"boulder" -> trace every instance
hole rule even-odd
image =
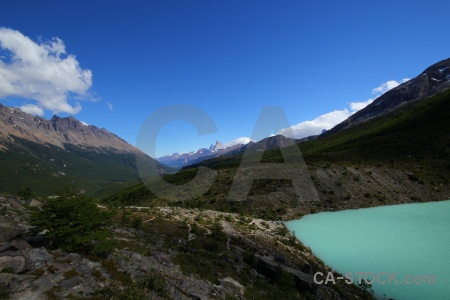
[[[90,265],[85,263],[82,263],[80,264],[76,267],[77,271],[85,275],[90,274],[92,270],[92,269]]]
[[[296,283],[296,289],[300,292],[307,291],[311,293],[315,293],[317,289],[317,285],[315,285],[313,280],[313,276],[309,274],[280,263],[275,261],[273,257],[267,256],[262,256],[258,258],[257,267],[257,271],[268,278],[272,281],[276,281],[280,267],[284,272],[286,272],[293,277]]]
[[[31,207],[38,207],[42,205],[43,203],[35,199],[31,199],[31,201],[30,199],[27,205]]]
[[[230,277],[225,277],[227,278],[220,279],[220,282],[223,287],[227,290],[239,295],[244,295],[245,291],[245,287],[243,286],[238,282],[232,278]]]
[[[133,252],[130,257],[131,259],[137,261],[141,261],[142,259],[142,255],[141,255],[137,253]]]
[[[0,253],[8,251],[13,251],[22,250],[31,249],[31,247],[26,241],[18,240],[14,240],[2,246],[0,246]]]
[[[257,279],[259,277],[259,273],[257,272],[258,271],[252,268],[250,271],[250,274],[253,280]]]
[[[19,236],[24,232],[27,230],[23,227],[10,223],[5,222],[1,222],[0,225],[0,243],[6,243]]]
[[[171,262],[171,256],[163,252],[153,251],[151,253],[154,258],[160,263],[165,264]]]
[[[14,273],[19,273],[25,270],[25,268],[26,262],[24,257],[22,256],[4,256],[0,257],[0,272],[6,270],[10,271]]]
[[[218,297],[222,299],[225,299],[226,297],[226,295],[224,287],[221,285],[214,285],[214,287],[212,293],[213,295]]]
[[[72,277],[63,281],[60,285],[61,289],[65,290],[67,289],[71,289],[81,284],[82,282],[82,278],[79,276],[76,276]]]
[[[77,262],[81,261],[82,258],[80,254],[76,253],[71,253],[67,256],[71,259],[73,260],[71,261]]]
[[[5,251],[0,253],[0,257],[13,257],[20,256],[24,257],[25,250],[12,250],[8,251]]]
[[[36,278],[36,276],[30,275],[23,275],[7,273],[0,273],[0,291],[4,291],[8,290],[12,292],[16,291],[20,291],[28,288],[31,284]],[[21,299],[19,298],[9,297],[11,298],[9,299]],[[27,299],[29,298],[24,298]]]
[[[37,291],[47,291],[58,285],[63,280],[64,276],[63,275],[47,274],[43,274],[45,275],[39,277],[35,280],[34,280],[30,286],[32,290]]]
[[[42,267],[46,265],[48,261],[52,260],[53,258],[48,253],[45,248],[36,248],[28,250],[25,252],[26,262],[26,269],[29,270],[34,270]]]

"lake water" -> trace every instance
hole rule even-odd
[[[354,281],[358,280],[357,272],[371,272],[379,276],[379,281],[384,284],[373,282],[373,288],[378,299],[383,299],[383,295],[397,300],[432,299],[450,299],[450,201],[397,205],[346,211],[321,213],[306,216],[299,220],[290,221],[285,224],[290,231],[295,231],[295,235],[331,268],[344,275],[348,272],[352,272]],[[430,284],[422,275],[436,275],[436,284]],[[388,273],[396,273],[397,285],[394,280],[388,283]],[[415,284],[420,279],[428,284]],[[372,281],[372,275],[367,275],[368,280]]]

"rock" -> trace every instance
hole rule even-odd
[[[238,282],[232,278],[231,277],[227,277],[219,280],[221,284],[225,289],[230,291],[236,294],[240,295],[244,295],[245,291],[245,287],[243,286]]]
[[[250,271],[250,272],[252,279],[257,279],[259,275],[259,273],[257,272],[258,271],[252,268]]]
[[[36,293],[36,291],[28,290],[26,290],[21,292],[15,293],[11,295],[11,299],[20,300],[48,300],[48,298],[46,294],[44,293]]]
[[[208,295],[198,293],[194,292],[192,293],[190,293],[190,297],[191,295],[192,299],[199,300],[207,300],[209,299]]]
[[[19,290],[23,290],[30,286],[31,282],[36,279],[36,276],[30,275],[22,275],[7,273],[0,273],[0,291],[4,291],[8,290],[10,291]],[[15,297],[14,297],[10,297],[10,299],[20,299]]]
[[[312,275],[305,273],[291,267],[275,262],[273,258],[269,256],[263,256],[258,259],[257,266],[257,271],[268,278],[272,281],[276,281],[279,268],[291,275],[294,279],[296,283],[296,288],[299,292],[308,291],[311,293],[315,293],[317,287],[314,283]]]
[[[52,260],[53,259],[48,253],[45,248],[34,248],[36,249],[32,249],[28,250],[25,254],[26,259],[27,258],[26,262],[27,262],[26,266],[28,270],[34,270],[42,267],[46,265],[48,261]]]
[[[213,291],[213,295],[217,296],[222,299],[225,299],[226,297],[225,290],[224,292],[224,287],[221,285],[217,285],[219,286],[214,285]]]
[[[61,289],[66,290],[66,289],[70,289],[82,283],[82,281],[81,277],[77,276],[75,276],[63,281],[60,285]]]
[[[92,288],[88,286],[83,286],[83,284],[79,284],[81,285],[78,285],[73,288],[72,289],[72,295],[77,295],[78,297],[82,296],[82,298],[88,298],[88,297],[93,295],[95,290]]]
[[[40,277],[33,281],[31,287],[33,290],[40,291],[47,291],[56,286],[57,286],[60,281],[64,278],[63,275],[48,274]]]
[[[0,224],[0,243],[6,243],[19,236],[24,232],[26,231],[26,229],[20,226],[14,224],[3,222],[1,223]]]
[[[52,253],[58,256],[68,255],[66,254],[59,248],[55,250],[54,249]]]
[[[163,252],[153,251],[151,253],[152,255],[158,262],[163,263],[169,263],[171,261],[171,257],[167,254]]]
[[[25,250],[16,250],[14,251],[5,251],[0,253],[0,257],[13,257],[20,256],[24,257],[25,253]]]
[[[76,253],[71,253],[67,256],[73,260],[71,261],[77,262],[75,261],[80,261],[82,258],[80,254]]]
[[[28,203],[27,205],[31,207],[38,207],[42,205],[43,203],[35,199],[31,199]]]
[[[26,262],[24,257],[22,256],[2,256],[4,257],[0,257],[0,271],[9,270],[14,273],[19,273],[25,270],[25,264]]]
[[[90,266],[87,264],[82,263],[77,266],[77,271],[84,274],[90,274],[91,270],[92,270],[91,266]]]
[[[133,252],[130,257],[133,261],[134,260],[141,261],[142,260],[142,256],[140,254]]]
[[[8,251],[13,251],[20,250],[31,249],[31,246],[25,241],[18,240],[14,240],[0,247],[0,253]]]
[[[26,240],[28,243],[36,246],[36,245],[40,246],[44,246],[46,242],[46,240],[45,235],[39,234],[34,237],[27,237]]]

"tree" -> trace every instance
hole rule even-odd
[[[372,286],[366,279],[363,279],[359,284],[359,285],[363,290],[363,296],[365,299],[370,298],[372,298],[372,296],[374,293]],[[371,295],[370,297],[368,296]]]
[[[98,255],[103,255],[111,251],[114,245],[113,241],[111,240],[112,234],[108,228],[112,214],[109,212],[100,210],[90,197],[84,195],[76,194],[68,188],[59,193],[59,197],[45,201],[41,207],[33,211],[29,222],[33,226],[32,233],[36,234],[45,230],[49,231],[44,235],[52,242],[52,246],[68,252],[88,253]]]

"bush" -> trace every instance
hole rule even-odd
[[[288,229],[284,226],[286,225],[282,225],[278,230],[277,228],[277,234],[281,236],[285,236],[290,233]]]
[[[122,286],[117,282],[113,280],[110,285],[105,287],[101,290],[94,292],[93,299],[100,299],[123,300],[136,300],[153,299],[153,293],[164,299],[168,299],[169,293],[167,288],[168,284],[167,280],[162,275],[157,273],[144,278],[137,281],[132,281],[128,286]]]
[[[45,230],[49,230],[44,236],[52,242],[53,247],[62,249],[67,252],[75,252],[87,254],[104,255],[111,251],[114,245],[111,239],[112,235],[106,226],[110,226],[111,213],[99,209],[92,199],[84,195],[76,195],[71,191],[67,189],[59,193],[60,197],[53,199],[49,199],[43,203],[42,207],[33,211],[30,220],[30,224],[34,226],[31,233],[36,234]]]
[[[136,229],[140,229],[142,227],[143,221],[141,217],[137,217],[133,220],[132,225],[132,227]]]

